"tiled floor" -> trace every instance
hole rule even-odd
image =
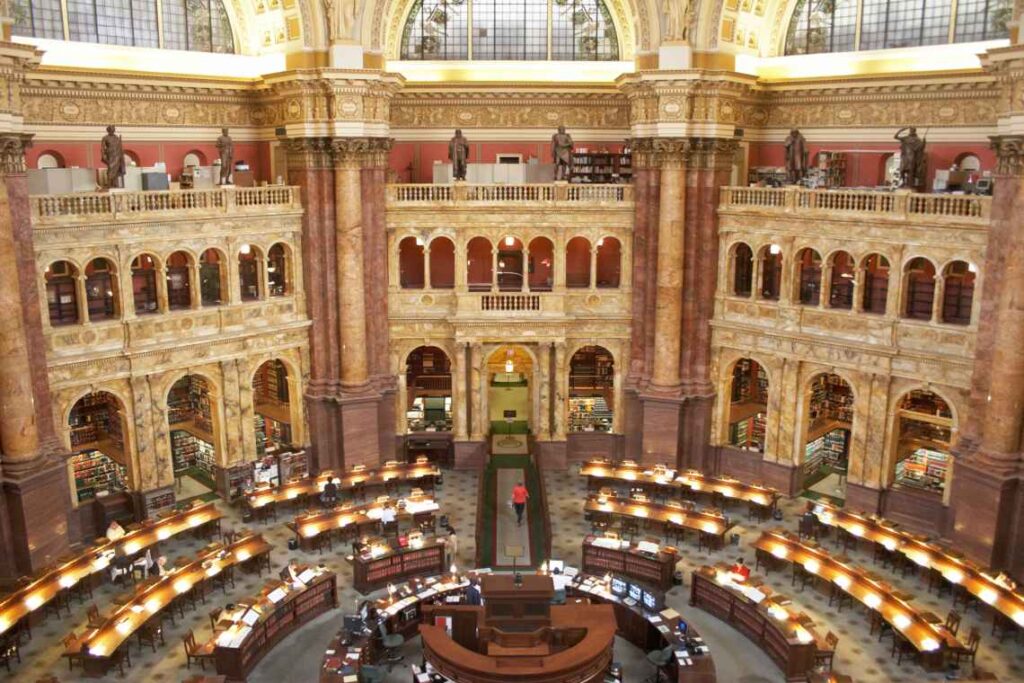
[[[828,606],[827,596],[815,594],[809,587],[803,594],[789,592],[789,573],[775,572],[767,577],[770,585],[788,594],[825,630],[832,629],[840,638],[836,668],[854,676],[857,683],[877,683],[943,680],[943,674],[927,674],[911,663],[898,668],[889,657],[889,647],[868,635],[868,623],[861,611],[847,608],[840,614]],[[771,662],[742,636],[718,620],[687,605],[687,587],[672,589],[667,603],[686,616],[710,645],[721,683],[763,683],[783,680]],[[251,683],[315,683],[324,647],[340,625],[342,611],[336,611],[308,625],[272,650],[249,679]],[[585,483],[573,467],[569,472],[549,472],[545,476],[553,533],[553,554],[577,565],[580,560],[580,542],[589,530],[582,517]],[[9,680],[31,682],[52,674],[60,680],[80,680],[79,671],[71,675],[61,657],[60,639],[70,631],[84,628],[86,605],[75,605],[72,616],[58,621],[51,616],[33,631],[33,639],[23,649],[23,662],[6,675]],[[156,651],[132,652],[134,666],[123,680],[113,674],[108,680],[138,682],[177,682],[187,677],[181,638],[186,629],[193,628],[200,641],[210,637],[207,609],[200,608],[166,633],[166,645]],[[478,478],[475,472],[448,472],[438,494],[440,505],[458,531],[460,542],[459,567],[473,563]],[[259,528],[275,547],[271,558],[275,573],[292,556],[326,563],[338,572],[342,610],[352,611],[359,597],[351,587],[351,571],[337,545],[333,554],[318,555],[287,551],[288,532],[283,514],[279,521]],[[990,624],[972,611],[964,617],[963,633],[976,624],[984,633],[978,660],[979,667],[996,672],[1002,681],[1024,681],[1024,645],[1008,640],[1000,645],[989,636]],[[753,564],[753,553],[749,546],[765,525],[747,524],[745,512],[738,509],[733,514],[739,521],[740,545],[709,554],[691,545],[684,547],[680,567],[688,579],[691,569],[707,562],[730,561],[743,554]],[[915,594],[916,604],[943,615],[951,607],[949,597],[935,598],[916,577],[896,577],[891,582]],[[617,641],[615,657],[625,666],[628,683],[639,683],[651,672],[640,651],[627,643]],[[240,575],[230,595],[212,594],[207,600],[209,610],[257,592],[264,581],[255,576]],[[171,558],[195,555],[203,542],[184,537],[164,544],[163,552]],[[786,516],[781,525],[794,530],[801,501],[788,501],[781,506]],[[96,592],[95,602],[104,612],[118,591],[109,584]],[[408,683],[412,680],[407,666],[398,666],[388,679],[389,683]],[[406,645],[407,661],[419,661],[418,640]],[[871,554],[860,550],[852,555],[865,565],[871,565]],[[237,514],[232,510],[224,528],[240,526]]]

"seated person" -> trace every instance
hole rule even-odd
[[[159,556],[148,568],[148,574],[151,576],[158,577],[163,575],[169,570],[166,568],[167,560],[166,556]]]
[[[333,477],[330,477],[321,495],[321,500],[324,506],[329,507],[336,505],[338,498],[338,487]]]
[[[281,571],[279,574],[281,580],[291,583],[295,583],[296,582],[301,571],[298,560],[294,558],[288,561],[288,563]]]
[[[745,565],[745,561],[743,558],[739,558],[735,564],[731,567],[729,571],[733,578],[738,582],[746,581],[750,575],[750,569]]]
[[[552,571],[551,575],[553,582],[555,591],[565,591],[566,587],[571,583],[571,579],[563,574],[562,569],[557,568]]]
[[[478,606],[482,604],[482,597],[479,579],[476,578],[472,578],[467,589],[467,597],[466,601],[468,605],[476,605]]]
[[[125,529],[115,520],[113,520],[108,527],[106,533],[106,537],[111,541],[118,541],[126,535]]]
[[[387,531],[393,528],[397,531],[396,523],[397,513],[390,503],[389,503],[383,508],[380,519],[383,531]]]
[[[1012,591],[1017,590],[1017,583],[1004,571],[1000,571],[995,578],[995,582]]]

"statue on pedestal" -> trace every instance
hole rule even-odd
[[[230,184],[233,167],[233,143],[232,139],[228,133],[228,128],[222,128],[222,131],[216,142],[216,146],[218,150],[221,164],[220,172],[219,185],[225,185]]]
[[[123,144],[120,136],[116,134],[114,125],[108,125],[106,129],[107,133],[101,140],[101,159],[107,167],[106,180],[108,187],[122,188],[124,184],[125,166]]]
[[[900,187],[915,189],[921,189],[925,184],[925,151],[926,141],[918,136],[915,127],[901,128],[893,138],[900,142]]]
[[[455,135],[449,140],[448,151],[448,156],[453,165],[453,179],[458,180],[465,181],[466,179],[469,150],[468,140],[463,135],[461,129],[455,129]]]
[[[327,35],[329,43],[349,38],[356,19],[356,0],[322,0],[324,8],[327,30]]]
[[[572,173],[573,155],[573,150],[574,144],[571,135],[566,133],[564,125],[558,127],[558,132],[552,136],[552,155],[555,166],[555,180],[569,180]]]
[[[692,21],[693,11],[693,0],[663,0],[662,6],[665,20],[665,30],[662,42],[679,41],[687,42],[688,38],[688,30]]]
[[[785,142],[785,151],[786,167],[788,182],[792,184],[798,183],[802,179],[806,173],[807,165],[806,140],[799,130],[794,128],[790,132]]]

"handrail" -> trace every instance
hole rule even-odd
[[[479,184],[458,183],[454,184],[389,184],[386,189],[386,198],[388,205],[412,205],[442,203],[453,204],[534,203],[553,204],[559,203],[580,204],[625,204],[633,201],[633,186],[629,184],[571,184],[565,183],[531,184]]]
[[[764,209],[789,213],[798,213],[823,211],[914,219],[941,218],[980,223],[987,223],[991,214],[992,197],[976,195],[928,194],[921,193],[842,189],[838,190],[812,190],[796,187],[774,188],[729,186],[721,189],[720,209]]]
[[[254,208],[262,210],[271,207],[301,208],[298,188],[293,186],[229,187],[199,190],[133,191],[96,192],[29,196],[32,223],[84,217],[133,220],[149,212],[206,212],[229,213],[241,209]]]
[[[545,560],[552,558],[552,530],[550,518],[550,510],[548,506],[544,477],[544,473],[539,461],[535,454],[531,453],[530,457],[538,476],[538,496],[543,517],[544,543]]]

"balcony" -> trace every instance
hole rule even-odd
[[[627,286],[616,288],[596,288],[592,289],[555,287],[555,291],[511,293],[493,292],[485,293],[457,290],[427,289],[417,290],[392,288],[389,297],[389,315],[390,319],[428,319],[454,321],[527,320],[538,322],[597,317],[612,319],[629,317],[631,310],[631,289]]]
[[[777,188],[743,187],[723,187],[721,193],[720,212],[793,214],[811,217],[826,215],[833,217],[841,215],[915,223],[946,223],[961,225],[988,226],[992,201],[991,197],[973,195],[927,194],[862,190],[809,190],[795,187]]]
[[[212,214],[230,215],[263,214],[269,209],[280,211],[302,211],[298,188],[289,186],[241,187],[229,186],[224,188],[197,190],[77,193],[57,195],[35,195],[29,197],[32,223],[36,227],[57,226],[86,221],[93,223],[111,223],[168,218],[195,217]]]
[[[438,205],[447,206],[539,205],[571,207],[588,206],[631,206],[633,202],[633,185],[616,184],[612,185],[574,184],[527,184],[519,185],[458,183],[446,185],[438,184],[394,184],[387,186],[386,198],[388,209]]]

